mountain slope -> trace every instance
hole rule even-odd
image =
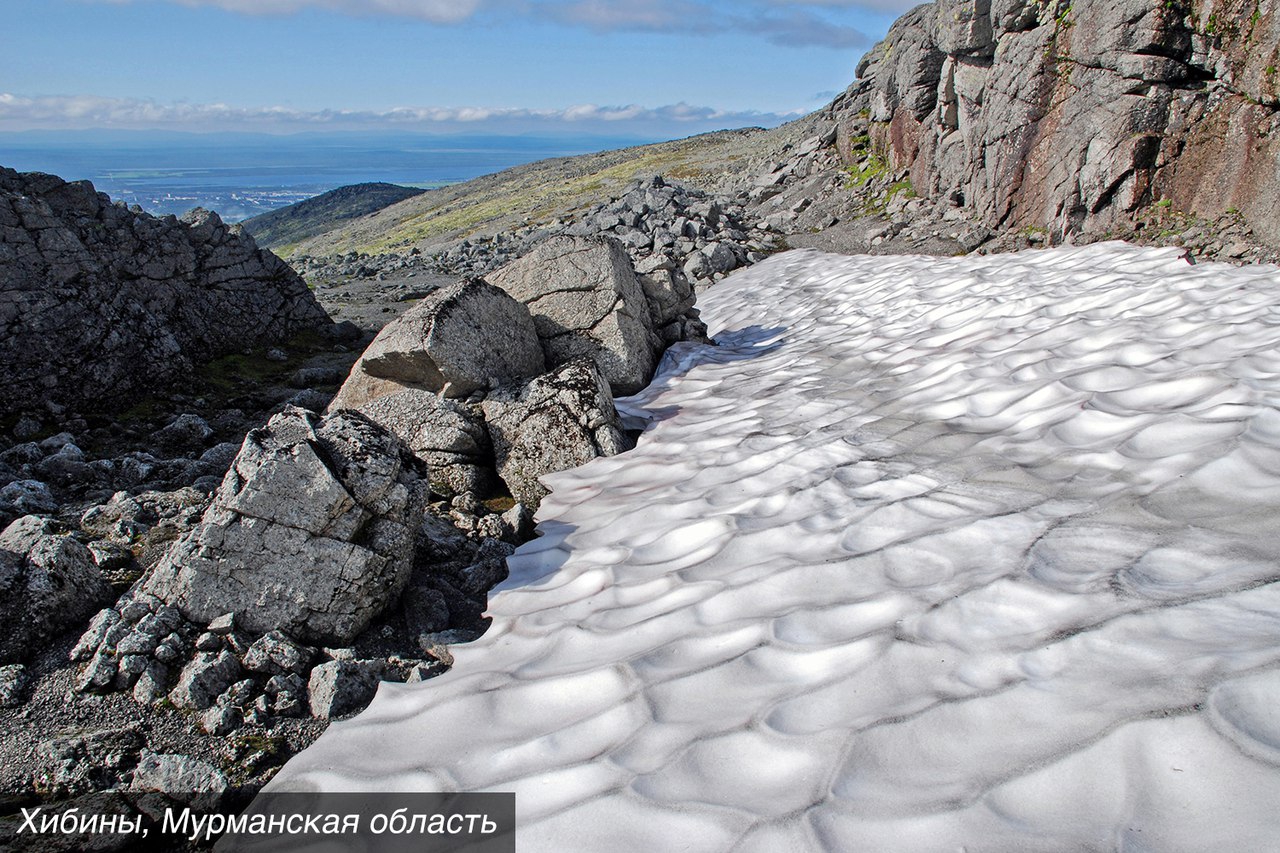
[[[566,158],[555,158],[516,167],[410,198],[362,219],[338,224],[328,232],[303,240],[285,251],[288,256],[306,255],[321,256],[352,252],[406,252],[413,248],[425,249],[475,234],[495,234],[529,222],[549,222],[566,217],[618,194],[637,177],[661,173],[697,188],[717,188],[728,182],[740,181],[771,159],[781,158],[788,146],[812,134],[813,115],[773,130],[750,129],[715,132],[674,141]]]
[[[324,232],[345,221],[368,215],[396,203],[423,193],[422,189],[378,182],[344,186],[292,205],[245,220],[241,224],[261,245],[274,248],[287,245]]]

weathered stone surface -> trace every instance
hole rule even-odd
[[[147,750],[143,750],[134,772],[130,790],[137,792],[157,792],[184,796],[198,795],[202,804],[213,806],[229,789],[229,781],[223,773],[208,763],[188,756],[172,754],[158,754]]]
[[[527,507],[535,508],[548,491],[538,480],[542,475],[575,467],[597,457],[615,455],[629,448],[629,443],[622,431],[609,387],[591,358],[579,358],[531,381],[521,388],[496,392],[483,402],[483,406],[496,457],[498,472],[514,497]]]
[[[201,653],[183,669],[169,697],[176,707],[203,710],[213,706],[218,696],[239,678],[242,670],[239,660],[226,649],[217,654]]]
[[[135,682],[132,693],[134,700],[143,705],[153,705],[166,698],[171,688],[172,678],[172,671],[165,664],[154,660]]]
[[[978,0],[940,0],[905,14],[858,65],[859,82],[833,106],[832,116],[846,127],[869,115],[872,146],[895,173],[908,173],[915,191],[938,202],[965,205],[989,226],[1038,228],[1058,239],[1068,234],[1099,235],[1114,227],[1131,224],[1144,208],[1165,198],[1177,209],[1212,218],[1236,208],[1259,235],[1280,240],[1280,141],[1272,131],[1280,104],[1280,78],[1274,73],[1280,36],[1280,0],[1228,0],[1211,4],[1153,3],[1142,0]],[[848,152],[850,132],[841,136]]]
[[[55,512],[58,508],[58,504],[47,484],[37,480],[24,479],[11,482],[0,488],[0,524],[6,524],[18,517],[30,514],[43,514]]]
[[[197,528],[177,541],[144,582],[143,590],[175,606],[190,620],[203,624],[232,611],[238,626],[256,633],[279,629],[310,643],[343,643],[352,639],[399,594],[412,568],[414,533],[426,491],[419,464],[390,433],[357,412],[341,411],[322,419],[304,410],[288,409],[248,435],[240,453]]]
[[[25,666],[18,664],[0,666],[0,708],[6,708],[15,707],[22,704],[25,692],[30,680],[29,674]]]
[[[494,483],[491,445],[479,409],[420,389],[405,389],[376,398],[361,405],[358,410],[397,435],[414,454],[427,463],[432,490],[447,497],[467,493],[487,493]]]
[[[558,236],[540,244],[526,256],[490,274],[487,278],[529,307],[549,366],[556,367],[581,356],[592,358],[615,394],[633,394],[649,382],[661,346],[653,327],[650,309],[625,248],[612,237]]]
[[[34,516],[25,516],[12,522],[0,535],[0,664],[24,662],[57,633],[85,621],[108,599],[111,591],[86,547],[68,535],[57,534],[52,521]]]
[[[243,659],[244,667],[250,671],[274,675],[303,672],[315,654],[315,650],[297,643],[281,632],[273,631],[257,639],[246,652]]]
[[[381,331],[355,365],[328,409],[358,408],[375,398],[406,389],[418,389],[463,398],[496,384],[517,382],[540,373],[546,368],[529,310],[501,290],[479,280],[470,280],[437,290]]]
[[[0,387],[0,410],[19,411],[37,401],[111,410],[186,374],[192,366],[247,346],[264,345],[331,322],[302,281],[286,264],[210,212],[196,209],[180,220],[132,211],[96,192],[88,182],[68,183],[48,174],[22,174],[0,167],[0,362],[7,366]]]
[[[152,436],[160,445],[179,450],[202,448],[215,432],[204,419],[197,415],[189,413],[179,415]]]
[[[32,780],[36,790],[48,796],[71,797],[110,787],[118,781],[120,774],[137,764],[144,742],[142,735],[132,729],[118,728],[70,734],[56,737],[40,746],[37,757],[38,768]]]
[[[308,687],[310,709],[313,716],[323,719],[330,719],[346,715],[362,709],[371,701],[376,691],[384,661],[335,660],[321,665],[312,670]]]

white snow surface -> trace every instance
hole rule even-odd
[[[491,598],[492,629],[476,643],[457,647],[454,670],[421,686],[383,684],[369,710],[331,730],[282,769],[273,790],[515,790],[521,851],[1260,851],[1280,848],[1280,269],[1187,263],[1177,252],[1114,244],[951,259],[784,253],[730,277],[704,295],[702,309],[720,346],[679,346],[650,387],[619,407],[649,423],[636,450],[546,478],[553,491],[539,513],[541,536],[510,559],[511,576]]]

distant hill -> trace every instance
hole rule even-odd
[[[342,222],[370,214],[408,198],[421,194],[426,190],[385,183],[364,183],[341,187],[295,204],[248,219],[240,224],[264,247],[277,247],[289,245],[332,229]]]

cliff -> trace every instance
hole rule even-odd
[[[828,109],[840,129],[837,145],[847,162],[866,141],[893,172],[907,171],[915,191],[935,203],[967,208],[991,227],[1047,229],[1053,239],[1125,230],[1146,207],[1156,203],[1210,218],[1236,210],[1260,238],[1280,241],[1280,138],[1276,138],[1280,50],[1280,1],[1263,0],[940,0],[905,14],[858,65],[859,80]]]

